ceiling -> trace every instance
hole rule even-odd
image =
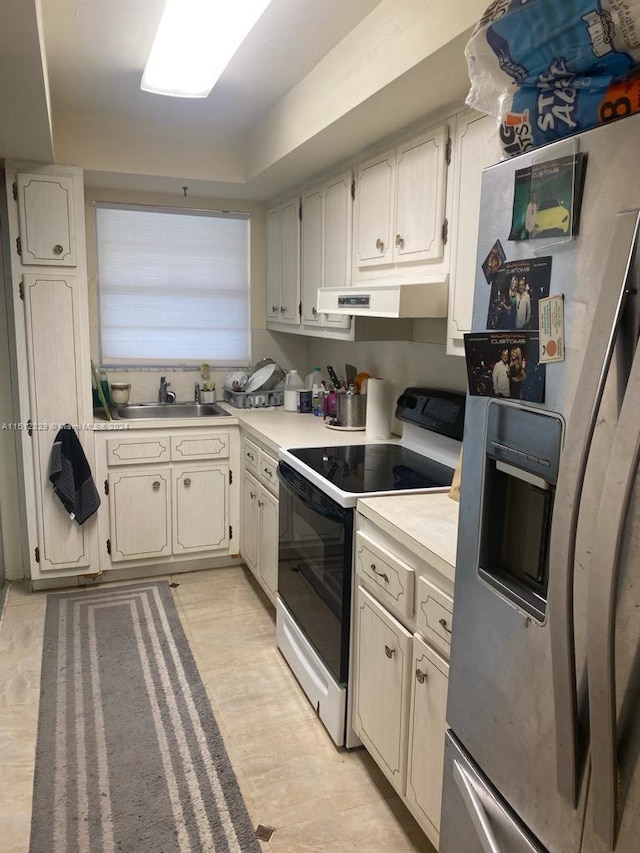
[[[470,27],[485,7],[485,0],[368,0],[272,0],[207,99],[177,99],[141,91],[141,75],[164,3],[156,0],[3,0],[3,23],[0,38],[0,156],[82,165],[88,184],[136,189],[165,190],[187,181],[195,194],[265,199],[349,157],[381,137],[466,93],[467,81],[463,49]]]
[[[273,0],[246,39],[209,96],[204,99],[181,99],[143,92],[140,87],[142,73],[164,5],[160,0],[42,0],[44,31],[53,112],[86,115],[120,121],[148,122],[158,125],[189,125],[194,129],[206,131],[245,132],[301,79],[364,17],[378,4],[376,0]]]

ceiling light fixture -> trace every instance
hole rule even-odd
[[[141,84],[142,90],[175,97],[204,98],[208,95],[235,53],[272,0],[167,0],[144,71]]]

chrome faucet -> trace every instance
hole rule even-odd
[[[166,376],[161,376],[160,380],[160,384],[158,396],[159,403],[164,404],[171,403],[175,402],[176,396],[174,392],[168,390],[170,383],[166,381]]]

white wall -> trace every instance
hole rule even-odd
[[[415,386],[466,392],[466,372],[464,359],[454,356],[447,356],[445,351],[446,329],[446,320],[414,321],[413,337],[422,340],[374,342],[350,342],[332,341],[321,338],[310,338],[308,345],[309,367],[320,366],[326,377],[326,364],[332,364],[339,375],[344,374],[344,364],[348,362],[375,377],[387,379],[393,383],[394,401],[406,387]],[[401,422],[394,421],[393,432],[401,434]]]

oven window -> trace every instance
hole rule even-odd
[[[342,508],[288,467],[283,478],[281,462],[281,483],[287,491],[287,500],[280,500],[281,531],[286,531],[279,542],[278,592],[296,622],[339,683],[347,681],[350,608],[351,561],[353,510]]]

